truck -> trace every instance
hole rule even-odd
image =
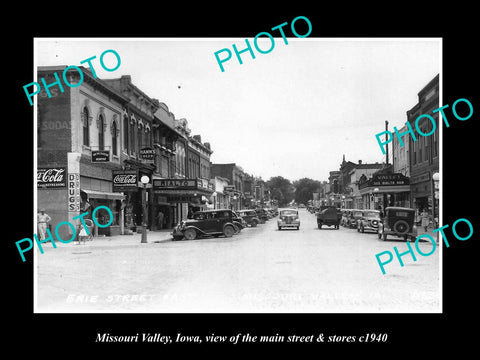
[[[342,215],[341,213],[336,207],[332,206],[327,206],[319,211],[317,214],[317,224],[319,229],[321,229],[323,225],[330,226],[334,226],[335,229],[339,229],[339,226]]]

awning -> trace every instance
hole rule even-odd
[[[95,191],[93,190],[81,189],[81,192],[83,192],[87,194],[89,198],[105,199],[116,200],[124,200],[126,196],[121,193],[107,192]]]

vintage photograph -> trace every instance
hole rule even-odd
[[[32,245],[34,268],[34,312],[40,313],[442,313],[442,237],[435,229],[441,227],[442,129],[442,38],[327,38],[301,37],[286,31],[287,40],[276,34],[254,38],[34,38],[34,79],[24,86],[26,106],[33,106],[35,127],[34,188],[37,214]]]

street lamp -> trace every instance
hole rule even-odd
[[[147,243],[146,222],[146,187],[150,180],[148,176],[144,175],[143,175],[140,180],[143,185],[142,194],[142,203],[143,201],[142,208],[142,228],[141,243]]]

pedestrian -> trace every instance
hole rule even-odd
[[[49,215],[45,213],[45,209],[41,207],[40,212],[41,213],[37,215],[38,231],[38,232],[40,236],[40,240],[42,240],[46,239],[46,235],[47,223],[48,223],[52,220],[50,216]]]
[[[84,213],[86,212],[89,213],[82,218],[86,219],[91,219],[91,215],[90,211],[92,207],[87,198],[83,199],[83,197],[80,204],[80,213]],[[76,234],[75,237],[74,242],[78,242],[79,245],[82,238],[79,237],[81,236],[87,236],[87,235],[82,222],[79,219],[77,222]]]
[[[164,215],[162,211],[160,210],[159,209],[156,219],[157,217],[157,223],[159,227],[160,231],[161,230],[163,229],[164,219]]]
[[[424,208],[421,213],[421,217],[422,227],[423,227],[425,232],[429,231],[428,230],[427,228],[429,224],[429,216],[428,212],[426,208]]]

